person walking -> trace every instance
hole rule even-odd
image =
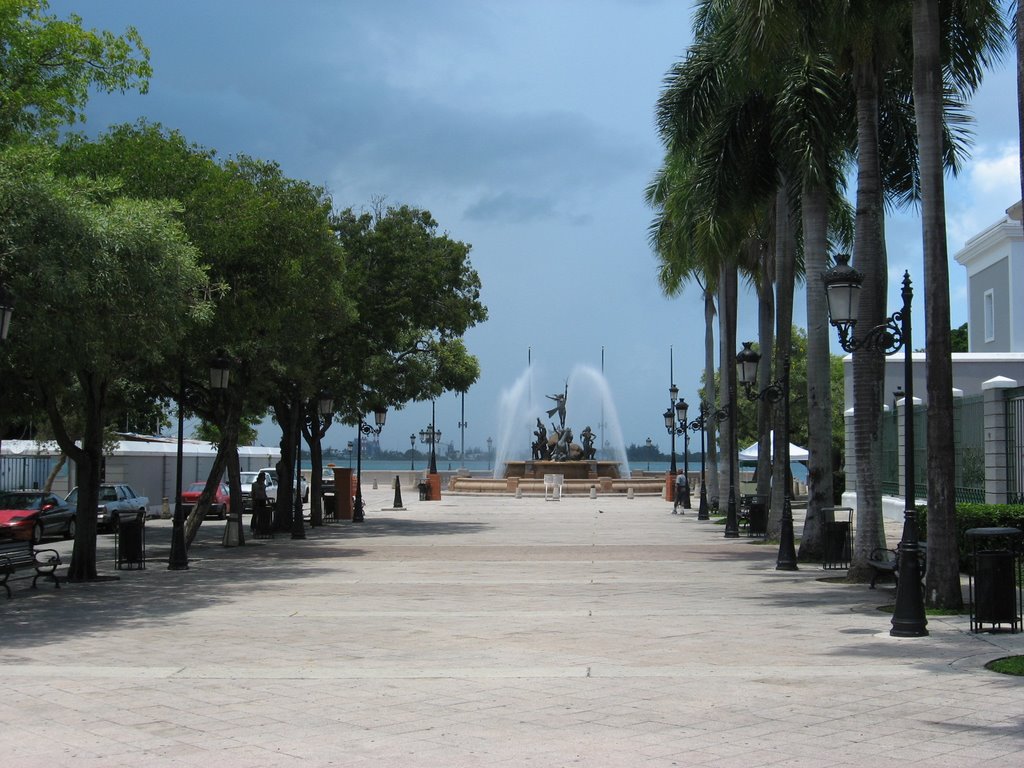
[[[253,483],[251,493],[253,505],[253,511],[251,525],[254,536],[258,538],[267,538],[271,536],[270,513],[266,488],[266,475],[264,471],[260,471]]]

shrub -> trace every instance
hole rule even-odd
[[[1015,528],[1024,531],[1024,505],[1004,505],[969,503],[956,504],[956,520],[960,567],[964,571],[970,571],[971,546],[966,536],[966,531],[973,528],[985,528],[1006,527]],[[927,540],[927,507],[918,507],[920,539]]]

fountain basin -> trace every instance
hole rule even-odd
[[[567,480],[580,480],[604,478],[612,478],[616,479],[620,477],[619,462],[602,460],[580,461],[529,460],[525,461],[506,461],[504,474],[506,478],[521,478],[542,480],[545,475],[553,474],[560,475]]]

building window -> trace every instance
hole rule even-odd
[[[985,292],[983,297],[984,319],[984,342],[991,342],[995,340],[995,320],[994,297],[994,291],[991,289]]]

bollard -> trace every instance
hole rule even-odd
[[[378,482],[376,478],[374,478],[372,488],[375,490],[379,489],[378,488]]]
[[[395,493],[393,505],[394,509],[402,509],[404,508],[402,500],[399,475],[396,475],[394,483]]]
[[[522,489],[517,485],[515,494],[515,498],[517,499],[521,499],[522,497]]]
[[[627,498],[631,500],[634,498],[634,488],[632,487],[628,487],[627,490]]]
[[[597,497],[597,491],[596,486],[592,485],[590,489],[590,498],[592,499],[596,499]]]
[[[170,509],[168,497],[163,497],[162,501],[161,518],[164,519],[170,519],[172,516]]]

